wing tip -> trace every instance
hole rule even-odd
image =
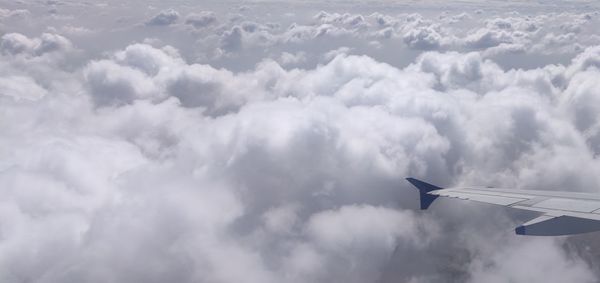
[[[425,210],[429,207],[438,196],[429,194],[430,191],[438,190],[442,188],[436,186],[417,179],[410,177],[404,178],[413,185],[419,191],[420,199],[420,209]]]
[[[406,180],[410,183],[416,188],[420,191],[429,192],[435,190],[436,190],[443,189],[439,187],[434,185],[420,180],[412,177],[407,177]]]

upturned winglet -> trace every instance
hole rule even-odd
[[[406,180],[419,190],[420,198],[420,209],[424,210],[428,208],[438,196],[429,194],[430,191],[444,189],[431,184],[430,184],[414,178],[408,177],[410,178],[406,178]]]

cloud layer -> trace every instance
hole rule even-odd
[[[513,227],[532,216],[486,206],[440,200],[427,213],[416,211],[417,196],[404,177],[416,176],[444,186],[469,184],[595,192],[599,180],[600,124],[597,78],[600,73],[600,50],[592,27],[598,13],[575,11],[524,13],[503,10],[456,13],[451,11],[386,13],[336,10],[316,12],[300,3],[294,14],[276,5],[256,4],[222,12],[223,7],[147,7],[132,15],[107,19],[78,19],[76,4],[50,1],[41,13],[37,4],[8,5],[0,10],[3,34],[0,40],[0,166],[0,281],[71,282],[428,282],[595,282],[600,274],[594,237],[530,238],[514,236]],[[98,4],[97,11],[111,9]]]

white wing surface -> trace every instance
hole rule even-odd
[[[552,236],[576,234],[589,232],[600,231],[600,195],[583,193],[528,190],[494,189],[490,188],[441,188],[413,178],[406,179],[420,191],[421,209],[427,209],[437,197],[448,197],[510,207],[520,209],[539,212],[543,215],[515,228],[516,233],[522,235]]]

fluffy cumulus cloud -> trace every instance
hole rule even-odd
[[[400,5],[349,8],[343,4],[321,7],[314,3],[295,3],[296,10],[280,3],[229,3],[164,7],[160,1],[142,7],[135,3],[101,3],[85,8],[72,3],[47,1],[43,10],[38,3],[11,3],[0,9],[0,189],[0,282],[531,282],[597,282],[600,275],[599,243],[595,237],[531,238],[514,235],[513,228],[532,216],[486,206],[446,200],[437,201],[428,212],[415,211],[419,199],[404,178],[411,175],[445,186],[469,184],[594,192],[600,183],[600,97],[600,49],[595,27],[598,13],[571,8],[555,11],[521,2],[488,10],[473,4],[453,4],[448,12],[427,1],[414,11]],[[91,32],[67,33],[61,26],[78,27]]]

